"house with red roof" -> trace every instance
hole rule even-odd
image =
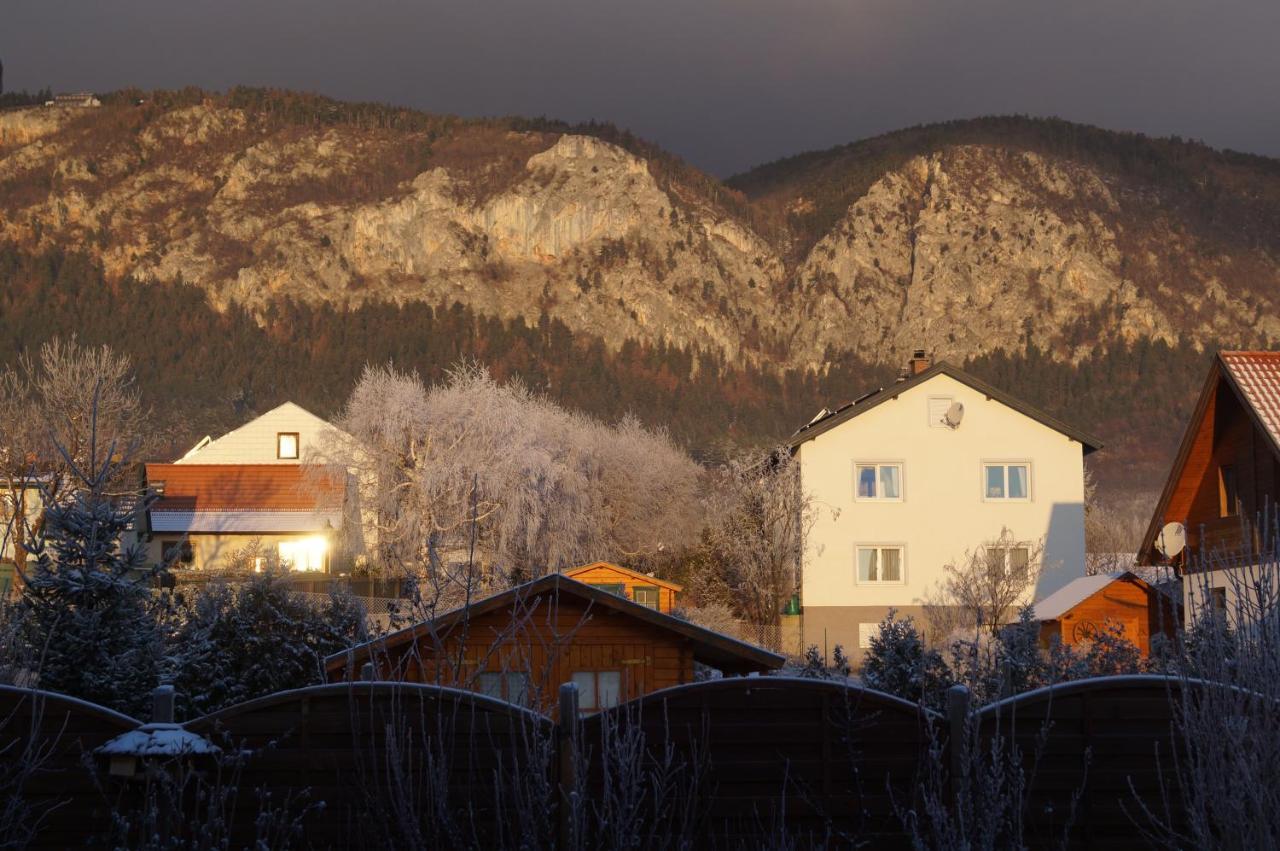
[[[1141,546],[1140,563],[1173,565],[1183,578],[1184,614],[1190,624],[1206,606],[1227,613],[1235,612],[1247,586],[1255,586],[1264,562],[1274,562],[1276,502],[1280,492],[1280,351],[1222,351],[1212,363]]]
[[[206,437],[174,463],[145,464],[146,487],[158,497],[147,512],[144,536],[150,563],[168,563],[178,570],[260,569],[277,564],[296,571],[321,574],[330,572],[348,511],[349,473],[344,470],[309,461],[333,426],[295,404],[286,403],[219,438]]]

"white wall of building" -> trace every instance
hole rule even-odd
[[[1043,542],[1045,570],[1033,598],[1040,598],[1084,573],[1083,446],[1074,440],[942,373],[802,444],[798,451],[803,486],[818,505],[819,519],[809,535],[803,566],[802,601],[807,614],[812,607],[910,607],[920,605],[944,578],[944,565],[963,558],[1008,528],[1020,541]],[[902,545],[905,574],[898,584],[861,584],[856,577],[855,548],[861,544]],[[855,465],[859,462],[889,462],[903,465],[900,501],[855,500]],[[986,500],[983,477],[984,462],[1026,462],[1030,464],[1030,495],[1025,501]],[[930,423],[930,399],[935,413],[946,399],[963,403],[965,413],[959,428],[937,427]]]
[[[190,452],[176,463],[201,464],[296,464],[309,458],[308,452],[318,449],[322,433],[333,428],[331,424],[291,402],[287,402],[265,414],[201,447]],[[278,436],[290,433],[298,433],[300,442],[299,459],[280,458],[278,454]]]

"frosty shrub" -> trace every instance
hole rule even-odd
[[[179,709],[188,717],[196,717],[245,700],[279,691],[324,682],[322,658],[366,639],[366,618],[360,602],[344,591],[334,590],[323,604],[317,605],[289,588],[287,573],[271,569],[238,583],[210,582],[189,599],[178,600],[170,642],[173,680],[182,701]]]
[[[1164,789],[1159,800],[1137,800],[1138,822],[1148,826],[1151,841],[1165,847],[1208,848],[1280,848],[1280,785],[1275,782],[1276,766],[1280,764],[1280,613],[1276,596],[1280,586],[1280,562],[1276,555],[1280,537],[1273,523],[1258,522],[1259,547],[1246,545],[1243,552],[1231,557],[1208,551],[1190,554],[1184,578],[1193,601],[1206,601],[1192,611],[1192,627],[1182,635],[1167,666],[1177,678],[1177,688],[1170,689],[1177,754],[1162,755],[1175,770],[1176,780]],[[1225,593],[1214,602],[1214,586]]]
[[[937,651],[927,647],[912,618],[898,619],[896,610],[891,610],[871,640],[871,646],[864,660],[861,676],[866,686],[915,702],[922,702],[929,705],[938,705],[943,691],[951,684],[951,675],[942,657]]]
[[[145,555],[138,545],[122,548],[121,537],[148,504],[148,500],[124,501],[109,494],[109,485],[120,473],[120,462],[112,460],[113,449],[109,446],[101,458],[91,449],[87,464],[71,463],[69,467],[77,482],[69,497],[48,503],[41,532],[26,546],[35,563],[28,566],[19,615],[26,655],[38,667],[37,685],[134,715],[144,712],[160,672],[161,634],[154,616],[149,588],[152,571],[144,569]]]
[[[697,625],[731,637],[737,637],[738,629],[738,622],[734,612],[730,607],[722,603],[712,603],[694,607],[679,607],[670,612],[673,616]]]

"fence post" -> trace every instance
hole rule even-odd
[[[557,738],[559,799],[558,814],[558,847],[563,851],[576,847],[576,838],[574,829],[578,780],[577,776],[580,721],[579,716],[579,693],[577,684],[571,682],[561,684],[559,688],[559,712],[556,733]]]
[[[953,802],[957,803],[966,791],[968,781],[966,767],[968,755],[968,721],[970,701],[970,691],[963,685],[957,684],[947,689],[947,702],[946,709],[949,728],[948,746],[949,762],[949,778]]]

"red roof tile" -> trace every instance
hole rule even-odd
[[[163,494],[153,507],[153,511],[313,511],[336,508],[341,505],[344,493],[344,478],[320,468],[304,465],[146,464],[147,486],[159,489],[163,485]]]
[[[1226,351],[1219,354],[1231,378],[1276,445],[1280,447],[1280,352],[1264,351]]]

